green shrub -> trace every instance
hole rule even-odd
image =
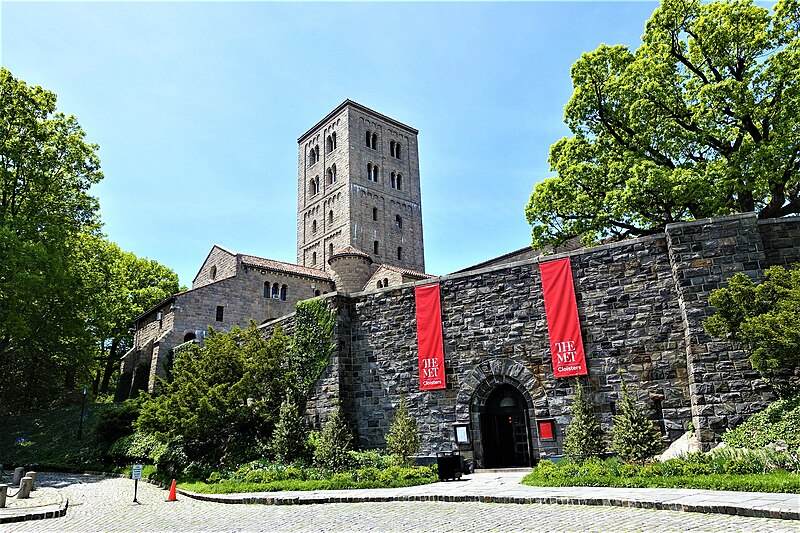
[[[394,466],[398,466],[404,464],[404,458],[399,455],[389,455],[381,453],[379,450],[367,450],[363,451],[349,451],[349,463],[354,469],[369,468],[385,469]]]
[[[333,472],[339,472],[345,469],[349,466],[349,453],[352,437],[341,415],[339,408],[335,408],[318,441],[314,454],[314,465],[321,469]]]
[[[760,448],[781,441],[785,442],[789,450],[800,450],[800,394],[789,398],[778,400],[770,404],[767,408],[751,417],[746,421],[735,428],[726,432],[722,438],[725,443],[732,447],[741,448]]]
[[[280,409],[279,420],[275,427],[272,437],[271,449],[275,457],[279,462],[288,463],[306,456],[307,451],[308,431],[303,414],[290,393],[284,400]]]
[[[564,447],[566,455],[579,459],[600,455],[604,450],[602,430],[593,411],[591,403],[584,393],[583,387],[580,381],[576,380],[576,389],[574,401],[572,408],[572,419],[567,429]]]
[[[401,397],[399,406],[396,412],[388,434],[386,438],[387,446],[387,451],[391,454],[402,456],[406,460],[410,456],[418,452],[419,446],[419,437],[417,423],[408,413],[405,399]]]
[[[117,464],[126,464],[132,462],[148,462],[156,464],[160,461],[162,455],[168,451],[168,445],[158,440],[155,436],[138,432],[136,432],[119,439],[112,444],[108,452],[108,456],[114,460]]]
[[[142,402],[138,399],[130,399],[119,404],[101,411],[97,423],[91,432],[92,439],[103,447],[109,447],[119,439],[133,433],[133,423],[139,415]]]
[[[619,405],[619,414],[613,417],[611,449],[619,455],[623,460],[643,463],[654,456],[663,446],[660,436],[642,408],[638,406],[635,400],[629,392],[626,383],[622,380],[622,398]]]

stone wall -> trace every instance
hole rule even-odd
[[[798,243],[800,239],[800,215],[795,217],[776,219],[758,220],[758,228],[764,243],[766,266],[783,265],[789,265],[800,262],[800,247]]]
[[[200,268],[193,282],[192,288],[198,288],[213,283],[217,281],[235,276],[237,272],[237,255],[216,245],[215,245]]]

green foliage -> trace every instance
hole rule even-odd
[[[163,460],[177,468],[196,462],[215,465],[234,465],[263,454],[277,419],[283,387],[283,376],[280,370],[280,363],[284,358],[287,339],[279,327],[269,340],[265,339],[254,322],[245,329],[235,328],[228,334],[217,334],[212,330],[202,349],[196,346],[177,355],[175,359],[172,383],[162,383],[162,393],[145,401],[135,426],[137,430],[154,435],[164,442],[180,442],[184,459],[180,454]]]
[[[783,441],[789,449],[800,453],[800,394],[791,398],[781,399],[774,402],[761,412],[757,413],[735,428],[728,431],[722,436],[723,441],[731,447],[744,448],[763,447]]]
[[[351,446],[352,437],[340,412],[340,408],[335,408],[323,430],[316,447],[313,458],[315,466],[325,471],[334,472],[340,472],[349,467],[349,457],[348,453]]]
[[[402,456],[405,460],[419,450],[419,435],[416,420],[408,414],[405,399],[401,397],[400,402],[386,439],[388,453]]]
[[[291,388],[298,398],[305,399],[311,388],[328,365],[333,347],[331,340],[334,324],[334,316],[326,301],[319,299],[300,301],[296,304],[294,337],[291,346],[291,356],[287,362],[287,387]]]
[[[405,459],[403,456],[394,454],[384,454],[377,450],[366,450],[362,451],[349,451],[349,463],[355,469],[373,468],[379,470],[384,470],[393,466],[403,466],[405,463]]]
[[[622,398],[618,405],[619,413],[613,417],[611,448],[623,460],[641,463],[653,457],[663,446],[661,439],[652,422],[648,419],[644,409],[637,405],[635,398],[629,393],[626,383],[622,380]]]
[[[133,422],[138,418],[140,411],[141,401],[137,399],[131,399],[119,404],[111,404],[105,409],[101,411],[96,425],[90,431],[91,436],[102,448],[106,449],[116,441],[133,433]]]
[[[764,271],[764,281],[757,284],[741,272],[728,279],[728,287],[715,290],[709,295],[709,302],[718,310],[703,324],[708,333],[717,337],[729,338],[742,343],[751,350],[750,361],[779,396],[784,397],[800,393],[800,266],[795,265],[791,270],[776,265]]]
[[[308,429],[303,416],[292,397],[288,396],[281,405],[278,422],[273,432],[271,446],[272,453],[279,462],[286,463],[305,457],[307,451]]]
[[[576,380],[575,396],[572,411],[572,419],[567,429],[564,447],[566,455],[576,458],[584,459],[593,456],[597,456],[604,452],[603,435],[602,431],[592,408],[592,404],[584,393],[583,387],[580,381]]]
[[[682,459],[676,459],[644,465],[623,462],[616,458],[601,461],[597,458],[591,458],[584,461],[563,460],[559,462],[541,461],[528,476],[523,479],[522,484],[534,486],[587,486],[689,488],[723,490],[800,493],[800,477],[795,473],[790,473],[777,467],[765,469],[758,453],[724,457],[717,457],[707,454],[698,453]]]
[[[158,440],[155,436],[139,432],[122,437],[115,441],[110,447],[107,454],[115,464],[122,465],[145,462],[152,464],[156,464],[160,462],[162,456],[168,452],[169,445]]]
[[[556,176],[537,182],[526,209],[534,247],[560,243],[578,235],[590,242],[659,233],[670,222],[758,210],[761,219],[800,212],[800,173],[796,111],[800,107],[798,11],[796,0],[778,0],[772,13],[749,0],[702,2],[698,0],[663,0],[646,25],[641,45],[633,52],[623,45],[603,45],[581,56],[572,66],[573,94],[565,109],[565,121],[573,135],[551,145],[549,163]]]

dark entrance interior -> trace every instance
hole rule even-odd
[[[515,387],[508,385],[502,385],[493,390],[487,399],[484,411],[481,415],[481,422],[484,459],[484,467],[489,468],[524,466],[531,466],[530,441],[529,435],[528,418],[526,414],[526,402],[522,394]]]

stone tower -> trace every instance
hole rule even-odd
[[[299,265],[331,271],[328,261],[331,256],[351,247],[366,253],[375,265],[388,264],[424,273],[424,260],[417,130],[350,100],[346,100],[298,139],[298,172],[297,261]]]

